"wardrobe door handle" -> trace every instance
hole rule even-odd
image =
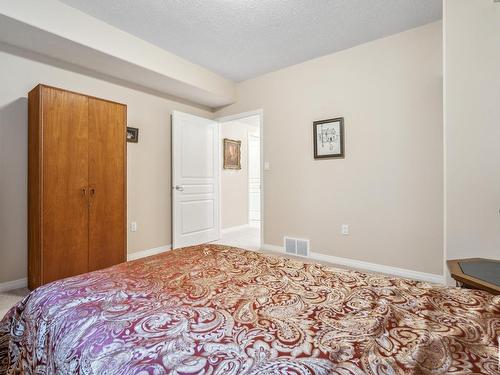
[[[92,207],[94,199],[94,197],[96,193],[96,189],[93,187],[89,187],[89,197],[88,204],[89,208]]]
[[[81,193],[83,197],[86,197],[87,193],[87,189],[88,188],[84,187],[81,189]]]

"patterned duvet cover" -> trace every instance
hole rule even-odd
[[[218,245],[202,245],[177,250],[51,283],[35,290],[9,312],[0,323],[0,374],[381,374],[500,374],[497,338],[500,334],[500,297],[483,292],[436,286],[421,282],[345,270]]]

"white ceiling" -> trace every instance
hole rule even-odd
[[[177,55],[207,68],[227,78],[238,81],[249,79],[265,73],[344,49],[441,19],[442,15],[442,0],[140,0],[60,0],[65,3]]]

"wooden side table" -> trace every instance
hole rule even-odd
[[[462,286],[467,288],[484,290],[496,295],[500,294],[500,260],[494,260],[479,258],[469,258],[465,259],[448,260],[447,263],[452,278],[456,280],[458,286]]]

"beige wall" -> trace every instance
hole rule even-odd
[[[223,169],[221,163],[221,228],[223,229],[248,224],[248,133],[249,129],[247,125],[236,121],[222,123],[220,126],[221,152],[223,152],[223,139],[227,138],[241,141],[241,170]],[[223,153],[221,158],[221,162],[223,162]]]
[[[448,0],[444,1],[445,100],[444,104],[445,120],[446,216],[446,258],[451,259],[467,257],[482,257],[500,259],[500,145],[500,4],[496,4],[491,0]]]
[[[267,244],[281,245],[285,234],[311,239],[312,250],[320,253],[438,274],[442,273],[443,217],[441,23],[429,25],[294,66],[239,84],[237,103],[219,111],[215,117],[263,108],[264,112],[264,136],[265,160],[270,162],[271,169],[265,172],[265,240]],[[138,232],[128,232],[128,251],[133,252],[170,244],[170,115],[173,109],[213,118],[209,111],[148,94],[37,61],[43,60],[3,45],[0,49],[0,147],[0,257],[0,282],[26,277],[26,235],[27,91],[40,82],[127,103],[129,124],[140,128],[140,143],[128,145],[128,221],[137,220]],[[346,159],[314,161],[312,154],[312,121],[344,115],[346,130]],[[339,229],[342,223],[350,224],[350,236],[342,236]]]
[[[26,277],[26,267],[27,244],[26,240],[27,178],[27,92],[39,83],[43,83],[121,102],[128,105],[128,124],[140,128],[140,139],[138,144],[128,144],[128,222],[135,220],[138,224],[138,232],[128,232],[128,253],[171,244],[170,157],[170,114],[174,109],[208,117],[214,117],[211,112],[147,94],[22,57],[24,53],[4,45],[0,51],[0,252],[0,282],[11,281]]]
[[[264,193],[265,201],[264,222],[265,244],[282,245],[284,234],[310,239],[313,252],[354,259],[436,274],[443,274],[443,219],[442,50],[442,23],[438,22],[274,72],[239,84],[237,88],[238,102],[219,111],[216,116],[228,115],[262,108],[264,112],[264,159],[270,162],[271,169],[265,172]],[[344,160],[313,160],[312,121],[338,116],[345,117],[346,156]],[[342,236],[339,228],[345,223],[350,225],[350,236]]]

